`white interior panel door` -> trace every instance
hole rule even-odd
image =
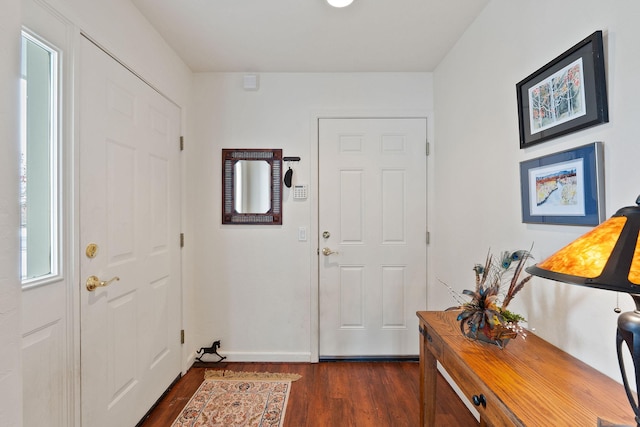
[[[134,426],[180,373],[181,298],[179,233],[180,219],[179,135],[180,113],[178,108],[89,41],[83,38],[81,57],[80,114],[80,173],[81,317],[82,424],[88,426]],[[98,287],[91,291],[87,286],[92,275]]]
[[[319,123],[319,241],[320,354],[320,358],[351,357],[394,357],[418,355],[417,324],[416,311],[426,309],[426,119],[412,118],[408,119],[321,119]]]

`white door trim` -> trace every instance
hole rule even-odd
[[[310,197],[310,261],[310,359],[311,363],[319,363],[319,337],[320,333],[319,310],[319,258],[318,251],[320,246],[319,237],[319,205],[317,196],[319,191],[319,127],[318,123],[319,119],[346,118],[427,118],[427,135],[428,141],[433,141],[433,111],[427,110],[350,110],[337,109],[333,110],[315,110],[310,112],[310,191],[314,191],[317,197]],[[432,155],[427,160],[427,225],[429,229],[429,220],[432,216],[430,210],[429,200],[432,193],[431,188],[433,169],[432,164]],[[429,260],[430,254],[427,250],[427,259]]]

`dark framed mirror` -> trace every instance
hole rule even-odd
[[[222,149],[222,224],[247,224],[278,225],[282,223],[282,149]]]

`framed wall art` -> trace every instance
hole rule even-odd
[[[595,226],[605,219],[604,196],[603,150],[601,141],[565,151],[521,162],[520,169],[522,208],[523,223],[536,223]]]
[[[520,139],[520,148],[525,148],[581,129],[608,122],[608,113],[602,31],[597,31],[592,34],[520,82],[516,85],[517,95]]]

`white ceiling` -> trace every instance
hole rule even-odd
[[[432,71],[490,0],[356,0],[348,7],[337,9],[329,6],[325,0],[131,0],[193,71],[244,72],[343,72]]]

